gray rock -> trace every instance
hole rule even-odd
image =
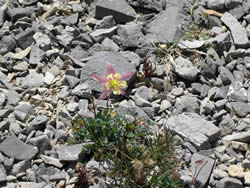
[[[246,132],[234,133],[232,135],[228,135],[222,138],[222,140],[231,141],[237,141],[241,142],[248,143],[250,142],[250,131],[244,131]]]
[[[6,156],[16,158],[14,159],[21,160],[29,160],[35,157],[35,156],[38,152],[38,150],[37,148],[30,145],[26,144],[19,140],[16,136],[12,135],[10,136],[9,136],[1,143],[0,144],[0,151],[4,153]]]
[[[11,109],[0,109],[0,117],[3,118],[7,118],[8,116],[12,111]]]
[[[212,9],[224,9],[224,4],[225,0],[207,0],[207,8]]]
[[[226,68],[222,66],[220,67],[219,68],[220,77],[224,85],[231,85],[229,84],[233,83],[234,79],[234,77],[232,73]]]
[[[8,129],[9,127],[9,122],[7,121],[1,121],[0,124],[0,131],[4,131]]]
[[[172,112],[175,114],[180,114],[184,112],[190,112],[199,113],[200,109],[200,108],[197,98],[192,96],[184,95],[185,96],[181,96],[181,97],[176,99],[175,108],[176,109]]]
[[[61,164],[59,160],[59,159],[52,157],[44,155],[40,155],[41,159],[45,162],[44,163],[55,166],[55,167],[62,168],[63,166],[62,162]]]
[[[210,101],[207,96],[205,99],[201,101],[200,112],[202,114],[209,114],[213,113],[213,112],[215,108],[214,102]]]
[[[214,164],[215,162],[216,161],[206,156],[196,153],[194,155],[193,153],[191,160],[192,176],[195,177],[196,177],[195,186],[196,187],[204,188],[206,185],[213,170]]]
[[[244,1],[242,5],[239,5],[229,10],[228,12],[238,20],[240,20],[244,15],[248,13],[248,6],[246,1]]]
[[[105,29],[110,28],[116,25],[114,18],[111,14],[110,16],[107,16],[103,17],[103,19],[97,22],[96,25],[96,29]]]
[[[178,75],[179,76],[182,78],[192,81],[196,80],[197,76],[197,75],[199,71],[189,60],[184,58],[180,56],[175,60],[175,71]]]
[[[69,146],[63,145],[61,145],[56,148],[56,152],[57,152],[59,160],[62,161],[66,161],[71,162],[78,161],[80,157],[80,155],[82,151],[83,144],[78,144]]]
[[[31,131],[36,130],[44,130],[46,126],[46,124],[48,121],[48,117],[45,115],[38,115],[37,117],[32,120],[30,124],[25,130],[26,134],[29,134]]]
[[[55,81],[55,77],[54,74],[53,74],[50,72],[46,72],[44,78],[44,83],[48,85],[52,85]]]
[[[37,46],[41,49],[45,51],[50,49],[51,41],[48,35],[44,34],[40,32],[36,32],[33,36],[34,41],[35,39],[36,46]]]
[[[32,105],[30,103],[26,102],[20,102],[19,105],[18,104],[15,108],[16,111],[20,111],[24,113],[26,116],[30,116],[34,114],[34,109]]]
[[[228,94],[227,94],[229,101],[242,102],[246,102],[248,101],[248,97],[246,89],[243,86],[239,81],[236,81],[232,83],[229,87]]]
[[[218,138],[220,134],[220,130],[211,122],[205,120],[205,119],[198,115],[193,113],[184,113],[177,116],[172,117],[167,120],[166,127],[169,128],[186,140],[193,144],[198,150],[208,149],[212,146],[209,144],[213,142]]]
[[[1,40],[3,43],[7,45],[7,47],[8,51],[12,51],[15,47],[16,45],[16,41],[10,36],[3,36]]]
[[[88,57],[88,52],[86,50],[82,50],[84,49],[80,46],[77,46],[71,50],[70,55],[71,57],[77,60],[80,60]]]
[[[238,6],[238,5],[242,5],[243,1],[241,0],[225,0],[225,7],[228,9],[232,9]]]
[[[136,13],[134,9],[130,6],[128,4],[125,0],[105,0],[107,1],[98,0],[96,4],[95,12],[95,16],[97,19],[101,19],[106,16],[112,15],[118,24],[119,23],[126,23],[135,20],[136,16]]]
[[[179,41],[178,46],[179,48],[184,49],[194,49],[202,47],[205,43],[206,41],[195,40],[191,41],[185,40],[181,40],[183,41]]]
[[[223,136],[231,134],[234,128],[235,128],[235,124],[232,118],[227,116],[228,117],[226,117],[220,122],[219,127],[221,130],[221,136]]]
[[[77,78],[72,76],[66,75],[64,75],[61,81],[63,84],[67,85],[71,88],[74,88],[80,81],[81,80]]]
[[[21,84],[23,88],[30,88],[39,87],[43,85],[44,77],[42,75],[35,72],[30,72],[27,76],[19,80],[23,81],[22,82]]]
[[[93,32],[90,33],[90,35],[93,39],[95,42],[100,43],[107,37],[110,37],[114,35],[117,29],[117,26],[114,26],[114,27],[106,29],[98,29]]]
[[[89,98],[89,97],[91,93],[91,92],[87,83],[83,83],[78,85],[72,90],[71,94],[74,95],[81,97],[85,97]]]
[[[31,165],[29,161],[28,160],[24,160],[19,162],[15,164],[14,164],[11,170],[10,174],[15,175],[17,175],[19,173],[25,173],[27,169],[31,168]]]
[[[238,22],[236,18],[234,18],[231,14],[226,12],[226,14],[225,12],[221,18],[221,21],[230,29],[234,42],[235,46],[240,47],[248,47],[249,45],[249,43],[247,33],[245,28]]]
[[[4,93],[0,93],[0,106],[3,106],[6,100],[6,97]]]
[[[153,11],[154,12],[159,12],[165,9],[166,4],[166,0],[157,0],[145,1],[129,0],[129,1],[131,5],[131,6],[144,9]]]
[[[146,26],[146,37],[149,41],[157,43],[162,43],[173,42],[177,40],[181,35],[180,29],[179,25],[181,24],[180,11],[180,9],[182,2],[180,1],[176,2],[174,2],[170,3],[168,7],[163,11],[159,14],[157,16],[153,21]],[[179,7],[175,4],[178,4],[179,2]],[[163,23],[169,23],[167,24],[161,24]]]
[[[242,182],[239,180],[235,178],[227,177],[226,177],[222,179],[218,182],[217,182],[216,186],[219,188],[226,188],[230,187],[239,188],[243,188]]]
[[[198,83],[193,83],[191,84],[192,88],[192,93],[195,94],[200,95],[201,93],[202,88],[202,84]]]
[[[122,116],[127,115],[131,117],[131,116],[135,116],[146,121],[148,120],[151,121],[151,120],[147,114],[142,110],[143,109],[136,106],[134,106],[127,104],[122,104],[124,105],[120,105],[117,109],[118,114]]]
[[[16,106],[19,102],[20,100],[19,94],[15,91],[13,90],[9,90],[7,93],[7,98],[8,104]]]
[[[223,100],[219,100],[215,102],[215,109],[218,111],[224,109],[224,107],[227,102],[227,100],[225,99],[221,99]]]
[[[118,45],[114,42],[112,42],[114,41],[108,38],[105,38],[102,42],[101,44],[104,46],[106,52],[107,51],[111,51],[118,52],[120,49]]]
[[[226,115],[227,113],[227,111],[223,109],[217,112],[213,115],[213,118],[218,121],[219,120],[221,120],[222,116]]]
[[[30,5],[34,4],[39,0],[23,0],[21,3],[21,4],[29,6]]]
[[[138,107],[151,107],[152,106],[150,102],[146,100],[139,96],[140,95],[135,94],[133,98],[135,102]]]
[[[79,13],[74,13],[70,15],[63,20],[62,19],[62,24],[71,25],[77,25],[77,24],[79,20]]]
[[[19,7],[21,8],[13,8],[9,9],[8,14],[13,22],[15,22],[17,19],[28,16],[32,16],[31,15],[34,10],[32,7],[27,7],[23,8]]]
[[[23,32],[22,32],[15,36],[15,39],[18,45],[23,49],[25,49],[32,44],[34,40],[33,39],[33,35],[35,34],[35,30],[31,29],[27,28],[29,29],[27,29]]]
[[[49,150],[51,148],[50,145],[50,141],[47,135],[40,135],[42,136],[35,137],[30,139],[27,143],[35,146],[39,149],[39,153],[41,154],[44,153],[45,150]]]
[[[7,179],[7,175],[4,165],[0,164],[0,182],[5,182]]]
[[[0,26],[1,28],[7,16],[8,7],[6,2],[4,5],[0,7]]]
[[[224,87],[217,88],[215,94],[213,98],[215,101],[223,99],[226,99],[227,98],[228,88],[230,87],[226,86],[222,86]]]
[[[117,33],[120,38],[120,41],[124,49],[129,48],[137,48],[140,46],[141,42],[141,40],[145,40],[143,35],[142,32],[143,25],[141,23],[137,23],[131,22],[125,25],[120,25],[118,28],[118,29]]]
[[[238,102],[231,102],[232,107],[234,111],[237,115],[237,116],[242,117],[244,117],[250,113],[250,107],[248,103]]]
[[[36,65],[42,62],[42,61],[45,57],[45,52],[41,49],[35,45],[32,45],[31,51],[29,57],[29,63],[33,65]]]
[[[73,33],[70,32],[66,30],[63,30],[61,34],[62,35],[57,35],[56,37],[61,44],[65,47],[69,47],[74,38],[74,37]]]
[[[91,57],[90,58],[84,67],[81,72],[81,78],[80,83],[84,83],[84,82],[88,83],[90,89],[93,89],[102,93],[103,87],[100,83],[98,83],[90,77],[91,72],[92,73],[102,75],[106,75],[107,65],[107,63],[113,64],[112,65],[116,72],[123,74],[131,72],[136,72],[136,71],[135,67],[131,64],[130,64],[128,60],[122,53],[114,52],[97,52]],[[128,86],[130,82],[128,80]]]

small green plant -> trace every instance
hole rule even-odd
[[[83,153],[93,154],[94,158],[99,161],[104,161],[109,164],[109,168],[105,175],[109,177],[113,180],[113,186],[124,187],[162,187],[177,188],[181,186],[181,182],[178,176],[174,147],[175,143],[173,136],[169,130],[164,133],[156,137],[151,130],[151,124],[148,122],[144,122],[136,118],[132,122],[117,114],[117,112],[113,110],[106,110],[97,113],[95,118],[80,118],[75,120],[73,128],[74,135],[73,139],[75,143],[91,143],[83,147]]]
[[[74,124],[72,128],[73,134],[73,138],[70,139],[70,143],[85,143],[82,152],[94,156],[95,160],[106,162],[109,165],[105,175],[112,179],[112,186],[128,188],[133,187],[161,187],[178,188],[181,184],[177,171],[177,166],[174,149],[175,143],[173,136],[168,130],[161,134],[156,136],[152,130],[152,123],[142,121],[131,113],[132,118],[129,120],[118,114],[116,110],[109,108],[107,99],[107,108],[96,113],[96,109],[93,96],[91,98],[94,108],[94,117],[89,117],[85,118],[80,116],[74,120]],[[127,86],[126,81],[134,74],[133,72],[125,74],[116,73],[111,64],[108,64],[107,76],[93,74],[89,75],[104,86],[104,90],[98,99],[104,99],[110,96],[112,93],[116,95],[125,94],[124,90]],[[75,170],[78,176],[78,184],[80,187],[93,182],[93,179],[88,174],[88,170],[80,163]],[[144,72],[148,78],[155,72],[149,61],[145,61]]]

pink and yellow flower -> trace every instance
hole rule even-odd
[[[120,95],[120,94],[124,95],[126,93],[124,89],[127,87],[127,83],[126,81],[131,78],[131,76],[135,73],[133,72],[132,72],[125,74],[116,73],[111,64],[108,63],[108,67],[106,76],[104,76],[93,74],[90,75],[93,79],[100,83],[104,86],[104,89],[102,93],[98,99],[104,99],[108,97],[112,93],[115,95]]]

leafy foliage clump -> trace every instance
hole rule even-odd
[[[163,131],[166,133],[155,136],[152,131],[151,127],[152,127],[151,123],[142,121],[135,117],[134,120],[129,120],[117,114],[117,111],[106,111],[98,112],[94,118],[80,118],[74,121],[73,132],[73,141],[76,143],[90,143],[83,146],[83,152],[94,156],[95,160],[106,162],[109,167],[105,175],[112,180],[112,187],[168,187],[170,188],[181,187],[181,182],[177,170],[177,162],[174,148],[175,142],[172,133],[169,131]]]

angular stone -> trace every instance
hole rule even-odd
[[[36,32],[33,36],[33,38],[35,41],[37,46],[41,49],[45,51],[50,49],[51,41],[48,35],[44,34],[40,32]]]
[[[19,140],[16,136],[12,135],[10,136],[9,136],[1,143],[0,144],[0,151],[4,153],[6,156],[14,158],[18,160],[29,160],[35,157],[35,156],[38,152],[38,151],[37,147],[34,147],[30,145],[26,144]]]
[[[234,141],[232,141],[232,148],[236,150],[243,151],[247,151],[248,147],[248,144],[240,142]]]
[[[65,146],[67,145],[63,146],[63,145],[57,147],[56,150],[57,153],[60,161],[66,161],[71,162],[78,161],[80,157],[80,155],[82,151],[83,144],[75,144],[77,145]]]
[[[102,44],[103,47],[104,45],[105,51],[111,51],[118,52],[120,49],[118,45],[112,40],[107,37],[102,41],[101,45]]]
[[[38,47],[34,45],[33,45],[31,49],[30,55],[29,58],[29,63],[33,65],[36,65],[42,62],[42,61],[45,57],[45,52]]]
[[[176,59],[175,60],[175,71],[178,75],[179,76],[182,78],[192,81],[196,80],[197,76],[197,75],[199,71],[189,60],[184,58],[180,56]]]
[[[22,81],[21,86],[22,84],[22,87],[26,88],[30,88],[39,87],[43,84],[44,78],[42,75],[35,72],[30,72],[26,77],[21,79]]]
[[[181,24],[180,12],[180,8],[174,2],[174,5],[171,5],[166,8],[167,9],[163,11],[159,14],[157,16],[153,21],[146,26],[146,37],[150,42],[161,43],[166,43],[171,42],[169,43],[176,41],[181,35],[180,29],[179,25]],[[179,1],[177,3],[181,4],[183,3]],[[169,23],[167,24],[162,24],[164,23]]]
[[[32,29],[27,29],[23,32],[22,32],[15,36],[15,38],[17,42],[17,43],[22,49],[26,49],[29,46],[34,42],[33,37],[33,36],[35,33],[36,32]]]
[[[52,165],[56,167],[61,168],[63,167],[63,165],[59,160],[59,159],[52,157],[44,155],[40,155],[41,159],[47,164]]]
[[[212,159],[206,156],[196,153],[194,155],[193,153],[191,160],[192,176],[195,177],[196,177],[195,186],[195,187],[199,187],[201,188],[205,187],[206,184],[209,179],[210,176],[212,172],[215,161],[215,160]]]
[[[9,9],[8,13],[13,22],[14,22],[18,19],[26,16],[31,16],[31,15],[33,11],[34,10],[30,7],[26,7],[24,8],[20,7],[18,8],[13,8]]]
[[[224,4],[225,0],[207,0],[207,8],[212,9],[224,9]]]
[[[197,115],[200,111],[200,107],[198,101],[199,100],[195,97],[188,95],[183,95],[185,96],[181,96],[181,97],[176,99],[175,108],[173,112],[173,114],[180,114],[184,112],[190,112],[197,113]]]
[[[248,115],[250,112],[250,105],[248,103],[238,102],[231,102],[231,104],[235,113],[240,117],[244,117]]]
[[[243,188],[242,182],[239,180],[235,178],[227,177],[226,177],[222,179],[217,183],[217,187],[220,188],[227,188],[231,187],[236,188]]]
[[[249,131],[237,133],[233,133],[232,135],[228,135],[222,138],[222,140],[231,141],[237,141],[245,143],[249,143],[250,141],[250,129]]]
[[[32,105],[30,103],[26,102],[20,102],[18,106],[15,107],[16,112],[17,111],[21,111],[22,112],[27,116],[33,115],[34,114],[34,110]]]
[[[136,16],[136,13],[134,9],[130,6],[128,4],[125,0],[109,0],[101,1],[103,0],[98,0],[96,4],[95,16],[97,19],[101,19],[106,16],[112,15],[118,24],[119,23],[126,23],[135,20]]]
[[[39,149],[39,153],[41,154],[44,153],[45,150],[49,150],[51,148],[50,143],[50,141],[47,135],[41,135],[30,139],[28,142],[28,144],[31,144],[35,146]]]
[[[0,124],[0,131],[4,131],[8,129],[9,127],[9,122],[7,121],[1,121]]]
[[[0,166],[0,182],[5,182],[7,179],[7,174],[5,168],[1,163]]]
[[[0,106],[4,105],[5,101],[6,101],[6,97],[4,93],[0,93]]]
[[[4,5],[0,7],[0,26],[1,28],[7,16],[8,7],[8,3],[5,3]]]
[[[90,35],[93,39],[95,42],[101,43],[104,39],[104,38],[108,37],[112,37],[115,33],[117,29],[117,26],[114,26],[114,27],[106,29],[98,29],[91,33],[90,34]]]
[[[27,169],[31,168],[31,165],[29,161],[28,160],[24,160],[22,161],[21,161],[13,165],[11,172],[12,175],[17,175],[19,173],[25,173]]]
[[[18,104],[20,99],[19,95],[16,91],[12,90],[11,90],[7,92],[7,98],[8,104],[13,105],[14,105],[14,106]]]
[[[207,149],[211,148],[210,143],[214,142],[219,137],[220,133],[220,129],[216,127],[213,123],[206,120],[200,116],[196,114],[192,113],[184,113],[177,116],[172,117],[167,120],[166,127],[172,130],[183,138],[191,143],[199,150]]]
[[[145,40],[142,31],[143,26],[141,23],[137,23],[131,22],[125,25],[119,25],[117,33],[120,38],[121,42],[121,43],[124,49],[129,48],[138,48],[143,39],[144,40]]]
[[[232,73],[226,68],[222,66],[220,67],[219,68],[220,77],[224,85],[231,85],[229,84],[233,83],[234,79],[234,77]]]
[[[220,122],[219,127],[221,130],[221,136],[223,136],[231,134],[234,128],[235,128],[235,124],[232,118],[230,117],[226,117]]]
[[[225,12],[221,18],[221,21],[230,29],[234,42],[235,46],[240,47],[247,47],[249,46],[249,42],[246,29],[238,22],[238,20],[229,13],[227,12]]]

